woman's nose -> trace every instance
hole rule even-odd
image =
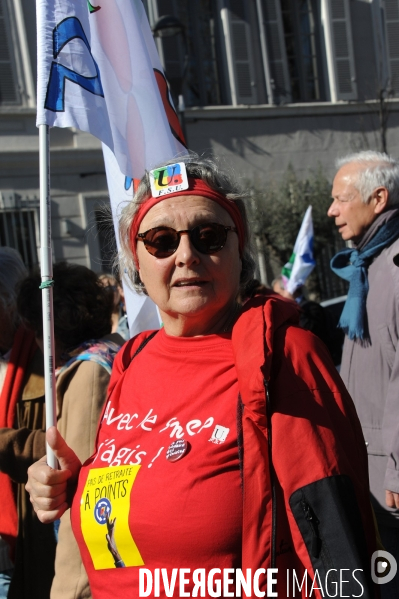
[[[189,264],[198,263],[200,260],[199,252],[195,248],[189,236],[188,232],[184,232],[180,234],[180,242],[175,254],[175,260],[176,264]]]

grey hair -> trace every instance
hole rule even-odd
[[[387,154],[374,151],[364,151],[351,154],[336,160],[336,168],[339,169],[343,166],[352,163],[357,163],[362,167],[358,173],[356,179],[353,183],[360,193],[363,202],[367,204],[371,200],[371,196],[374,190],[379,187],[385,187],[388,191],[388,201],[387,206],[391,206],[399,204],[399,162],[395,159]]]
[[[240,279],[240,292],[253,279],[255,271],[254,251],[250,237],[249,224],[245,204],[251,200],[250,190],[243,190],[233,174],[222,169],[214,159],[200,157],[192,152],[189,156],[179,157],[177,161],[185,163],[188,177],[201,179],[211,188],[221,193],[228,199],[234,201],[240,212],[244,225],[245,237],[242,255],[242,269]],[[147,293],[140,279],[134,261],[130,239],[130,230],[135,216],[139,208],[151,195],[149,173],[146,172],[139,184],[133,199],[122,211],[119,222],[119,232],[121,249],[119,255],[119,272],[127,277],[131,287],[138,292]],[[177,159],[165,162],[161,166],[176,163]]]
[[[17,300],[17,288],[19,283],[26,277],[28,273],[20,255],[15,249],[4,246],[0,248],[0,302],[2,307],[8,314],[10,319],[16,324],[17,320],[16,304]]]

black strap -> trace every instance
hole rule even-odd
[[[157,334],[158,330],[156,330],[151,333],[140,345],[133,355],[131,359],[131,363],[135,357],[140,353],[151,339]]]

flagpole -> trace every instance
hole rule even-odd
[[[54,354],[55,356],[54,329],[53,298],[51,226],[50,180],[49,135],[49,125],[39,125],[39,163],[40,185],[40,226],[41,248],[41,277],[43,328],[43,342],[45,377],[45,398],[46,420],[46,429],[56,424],[56,398]],[[46,443],[47,464],[53,468],[58,467],[54,453]]]
[[[110,196],[113,204],[121,206],[132,200],[132,189],[126,185],[132,177],[141,178],[144,172],[186,151],[180,124],[172,103],[167,83],[156,48],[143,3],[136,0],[113,0],[111,13],[97,2],[88,3],[84,0],[69,2],[58,0],[36,0],[37,22],[37,125],[77,128],[98,137],[109,150],[117,167],[112,168],[112,181],[107,177]],[[156,309],[150,306],[150,299],[133,301],[133,292],[125,294],[130,331],[154,327],[141,326],[140,321],[148,316],[159,322]],[[85,53],[75,52],[73,44],[77,37],[85,43]],[[50,270],[42,272],[44,284],[51,279]],[[50,229],[48,217],[44,217],[43,234]],[[63,63],[64,50],[69,57],[67,68]],[[43,243],[43,253],[48,253],[50,244]],[[47,182],[48,172],[44,167],[43,179]],[[43,266],[46,259],[51,269],[51,259],[44,255]],[[46,360],[46,371],[53,377]],[[44,191],[43,204],[49,199]],[[43,156],[47,155],[43,140]],[[113,39],[118,40],[117,44],[108,43]],[[48,417],[48,424],[56,419]]]

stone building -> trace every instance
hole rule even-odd
[[[151,26],[158,30],[161,17],[171,14],[179,23],[166,38],[164,29],[156,39],[174,99],[183,113],[189,147],[198,152],[210,152],[224,157],[241,175],[260,182],[280,177],[289,164],[305,176],[309,169],[321,165],[328,177],[332,175],[336,155],[362,149],[386,149],[394,155],[399,155],[399,0],[144,0]],[[29,266],[38,263],[38,134],[35,124],[36,38],[34,3],[30,0],[0,0],[0,244],[17,247]],[[97,271],[108,270],[112,239],[102,211],[108,201],[106,180],[100,142],[89,135],[75,130],[54,128],[51,132],[51,177],[52,223],[55,261],[65,259],[86,265]]]

